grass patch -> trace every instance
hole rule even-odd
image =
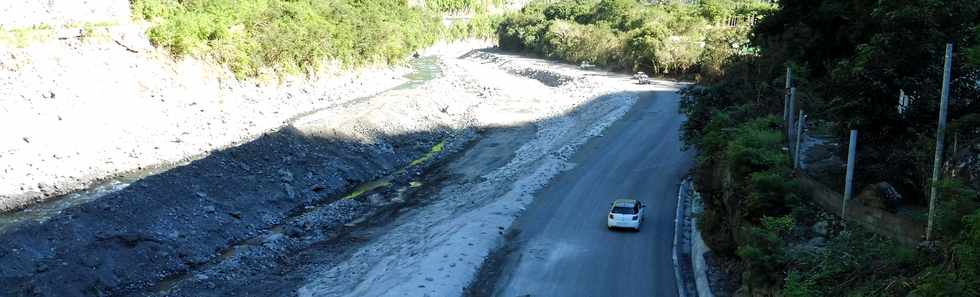
[[[341,199],[351,199],[359,197],[365,193],[379,188],[391,186],[393,184],[389,180],[385,179],[381,179],[383,180],[379,180],[366,183],[360,185],[356,188],[350,193]]]
[[[392,185],[391,180],[392,177],[386,177],[381,179],[359,185],[350,193],[341,199],[352,199],[360,196],[367,192],[384,187],[388,187]],[[407,167],[416,166],[420,165],[433,158],[444,150],[446,142],[446,140],[443,140],[432,147],[426,154],[419,158],[412,161]],[[421,187],[423,184],[417,181],[410,181],[409,187],[414,188]],[[403,173],[407,168],[396,171],[396,174]]]
[[[51,39],[55,34],[54,30],[49,27],[42,28],[26,28],[20,29],[0,30],[0,44],[3,44],[19,48],[23,48],[33,43],[49,39]]]
[[[409,166],[416,166],[421,164],[431,159],[435,156],[443,151],[446,143],[445,139],[432,147],[429,152],[417,159],[412,161]]]
[[[81,33],[77,36],[83,40],[87,40],[95,38],[104,39],[109,39],[109,37],[102,29],[117,25],[117,22],[83,22],[66,24],[55,27],[46,24],[42,24],[24,28],[12,28],[10,29],[0,28],[0,44],[7,45],[19,48],[23,48],[39,42],[55,39],[59,29],[79,29]]]

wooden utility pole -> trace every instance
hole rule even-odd
[[[940,193],[938,193],[938,183],[941,177],[942,165],[942,160],[944,148],[944,136],[946,125],[947,114],[948,112],[949,90],[951,71],[953,43],[948,43],[946,49],[945,62],[941,95],[940,110],[938,123],[932,180],[930,195],[928,220],[926,232],[926,241],[930,241],[932,237],[933,226],[935,214],[936,202]]]

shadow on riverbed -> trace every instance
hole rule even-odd
[[[96,296],[119,295],[142,296],[165,295],[190,296],[269,296],[292,295],[303,282],[302,275],[291,270],[311,259],[292,257],[305,250],[322,248],[342,254],[345,245],[359,239],[342,236],[345,228],[351,228],[370,214],[396,215],[398,207],[414,197],[429,196],[434,190],[419,182],[426,168],[433,169],[463,148],[480,133],[533,129],[539,122],[532,122],[516,127],[450,129],[446,127],[406,134],[389,136],[366,143],[341,138],[315,137],[294,128],[284,128],[237,147],[216,151],[201,159],[133,181],[129,186],[67,209],[45,221],[22,221],[0,234],[0,296]],[[596,98],[569,112],[578,113],[601,101],[630,93],[615,93]],[[199,273],[205,269],[227,273]]]
[[[72,207],[42,223],[26,222],[12,227],[0,237],[0,295],[76,296],[81,292],[90,295],[133,292],[159,282],[164,277],[183,272],[211,261],[227,247],[251,238],[258,233],[317,206],[330,203],[344,196],[346,190],[393,172],[428,153],[433,145],[459,132],[446,129],[391,137],[373,145],[334,139],[311,138],[296,130],[288,128],[234,148],[215,152],[204,158],[136,181],[127,187],[87,203]]]

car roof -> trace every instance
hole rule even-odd
[[[620,198],[613,201],[612,205],[614,206],[627,207],[631,207],[635,206],[638,202],[637,200],[631,199]]]

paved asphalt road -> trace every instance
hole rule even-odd
[[[548,187],[541,192],[516,224],[520,233],[515,239],[516,249],[504,262],[495,295],[504,296],[677,296],[677,291],[672,262],[672,245],[678,184],[693,165],[693,152],[683,151],[678,132],[685,118],[678,111],[678,96],[674,91],[650,92],[642,96],[630,112],[607,130],[604,137],[593,139],[577,153],[574,159],[576,166],[556,177]],[[648,205],[640,233],[607,230],[605,220],[611,201],[618,197],[629,197],[643,201]]]

